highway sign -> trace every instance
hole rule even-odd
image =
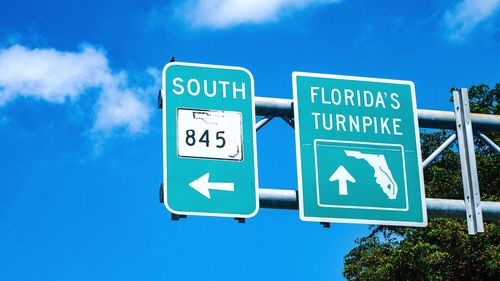
[[[166,65],[163,70],[163,78],[162,97],[164,102],[163,125],[164,204],[171,213],[186,215],[200,215],[247,218],[255,215],[259,209],[255,127],[254,87],[253,76],[245,68],[187,63],[174,62]]]
[[[426,226],[427,220],[422,170],[414,82],[406,81],[335,75],[293,72],[294,105],[300,217],[306,221],[360,223],[410,226]]]

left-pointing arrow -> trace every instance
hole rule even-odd
[[[209,182],[210,173],[207,173],[189,183],[190,188],[191,187],[209,199],[211,199],[210,190],[214,190],[229,191],[233,192],[234,190],[234,183],[228,182]]]

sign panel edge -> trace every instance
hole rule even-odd
[[[249,70],[243,67],[195,63],[181,62],[169,62],[164,67],[162,71],[162,90],[161,92],[163,104],[162,113],[162,124],[163,146],[163,200],[164,205],[169,212],[180,215],[190,215],[199,216],[220,217],[249,218],[254,217],[258,212],[260,208],[259,195],[258,172],[256,135],[255,126],[255,122],[256,118],[255,113],[255,88],[253,75]],[[245,72],[249,77],[251,84],[251,102],[253,143],[252,142],[254,158],[253,156],[254,176],[255,202],[255,209],[249,214],[236,214],[207,212],[189,212],[176,210],[170,206],[168,202],[167,181],[167,158],[166,151],[167,141],[166,137],[167,133],[166,118],[166,75],[168,68],[176,65],[183,66],[189,66],[205,68],[236,70]]]
[[[414,81],[408,80],[402,80],[343,75],[315,73],[298,71],[292,72],[293,95],[295,124],[296,155],[297,159],[297,171],[299,200],[299,213],[301,221],[318,222],[351,223],[356,224],[379,224],[401,226],[412,226],[423,227],[427,226],[428,222],[425,194],[425,188],[423,176],[422,157],[421,153],[420,138],[416,100],[416,94]],[[304,212],[303,185],[302,178],[300,130],[298,90],[298,77],[326,78],[348,80],[368,82],[385,83],[404,85],[408,85],[410,89],[415,132],[414,136],[416,140],[416,145],[418,168],[418,174],[420,185],[420,197],[422,213],[422,220],[417,222],[382,220],[353,219],[337,218],[329,218],[310,216],[306,216]]]

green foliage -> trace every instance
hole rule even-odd
[[[500,273],[500,223],[487,223],[483,234],[471,236],[467,234],[465,221],[446,219],[432,219],[427,228],[418,229],[410,228],[402,228],[398,229],[386,227],[375,227],[369,236],[357,239],[358,246],[352,250],[345,258],[344,276],[349,280],[496,280]]]
[[[485,232],[477,235],[468,235],[465,220],[436,218],[430,220],[427,228],[391,227],[383,226],[371,227],[371,234],[356,240],[357,246],[345,256],[344,276],[349,280],[498,280],[500,273],[500,222],[485,222]],[[435,159],[424,171],[426,197],[457,199],[463,199],[463,194],[460,165],[457,146],[451,146]],[[482,200],[493,201],[500,201],[500,155],[487,146],[481,139],[476,138],[476,159]],[[500,82],[493,89],[483,84],[470,87],[469,92],[471,112],[500,115]],[[427,157],[454,132],[440,131],[438,132],[421,134],[423,158]],[[488,137],[500,144],[500,134],[487,133]]]
[[[488,85],[484,84],[474,85],[469,88],[468,92],[470,103],[470,108],[471,112],[485,114],[489,114],[500,115],[500,83],[497,83],[492,90]],[[454,87],[450,89],[452,91],[459,90]],[[452,98],[449,100],[452,101]]]

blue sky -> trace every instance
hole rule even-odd
[[[262,210],[243,225],[226,218],[191,217],[174,223],[164,206],[158,202],[158,190],[162,177],[161,112],[155,108],[157,93],[161,86],[161,69],[173,55],[179,61],[241,66],[253,72],[257,96],[292,98],[291,72],[300,71],[411,80],[415,82],[418,107],[422,109],[452,110],[448,89],[480,83],[492,84],[499,82],[500,46],[500,0],[388,1],[241,0],[139,1],[31,1],[15,0],[0,3],[0,254],[0,280],[257,280],[342,280],[343,257],[354,244],[354,239],[368,233],[366,225],[336,224],[326,230],[316,223],[300,222],[297,211]],[[258,132],[259,181],[262,187],[297,189],[294,131],[279,120],[275,120]]]

